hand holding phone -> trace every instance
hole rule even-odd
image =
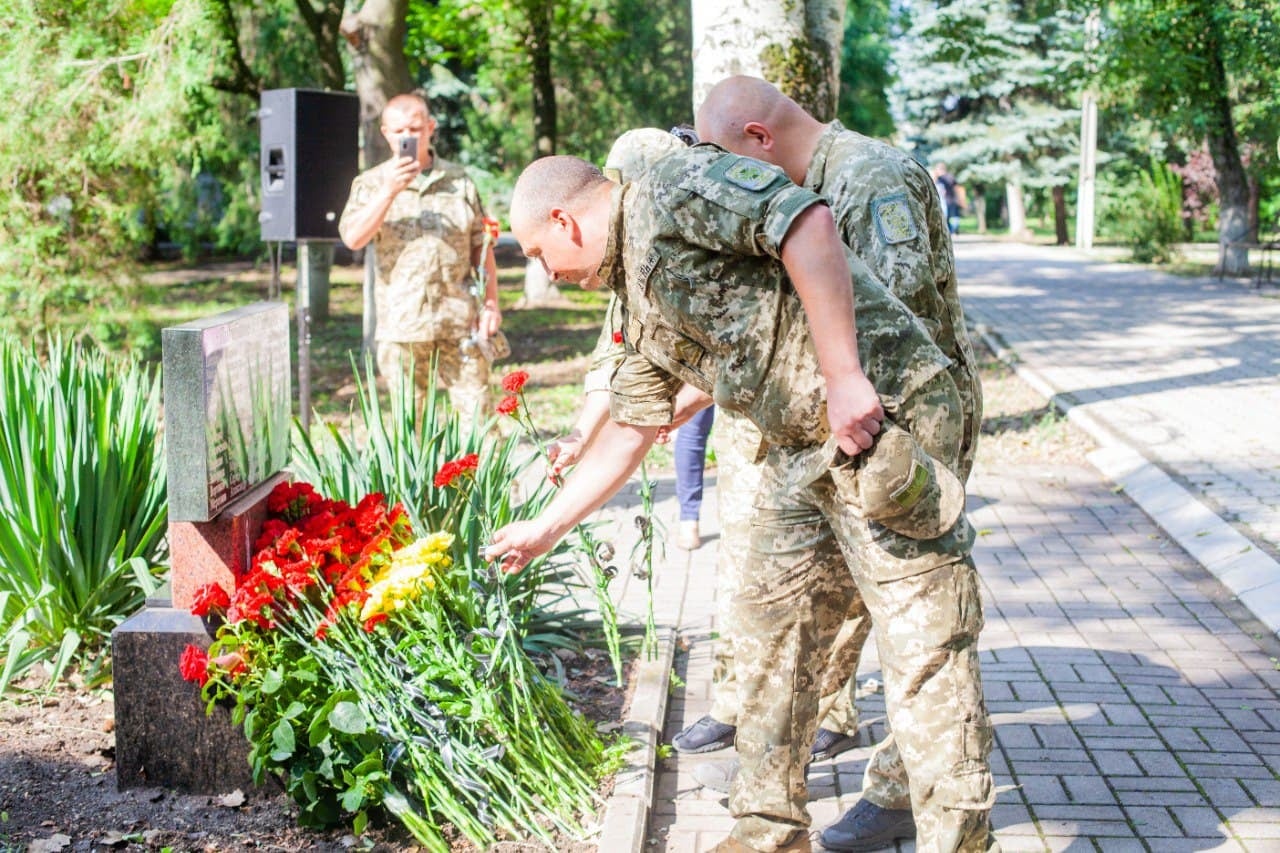
[[[401,158],[408,157],[417,161],[418,155],[418,139],[414,136],[403,136],[399,138],[399,148],[398,153]]]

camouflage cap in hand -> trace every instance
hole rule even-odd
[[[964,507],[965,498],[964,487],[956,475],[942,463],[924,451],[909,432],[886,421],[885,427],[869,450],[851,458],[833,446],[833,461],[830,468],[837,490],[864,518],[874,521],[895,532],[913,539],[933,539],[947,532],[957,521]]]

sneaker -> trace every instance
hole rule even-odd
[[[733,782],[740,770],[740,761],[735,758],[730,761],[705,762],[695,766],[692,775],[701,787],[721,793],[729,794]]]
[[[838,822],[822,831],[820,841],[826,849],[840,853],[856,853],[879,850],[892,846],[895,841],[911,839],[917,835],[911,809],[885,809],[861,798]]]
[[[783,846],[774,848],[777,853],[811,853],[812,845],[808,833],[802,830]],[[731,836],[711,849],[710,853],[760,853],[757,849],[746,844]]]
[[[682,520],[679,524],[676,540],[677,547],[683,550],[690,551],[698,549],[701,544],[699,525],[698,520]]]
[[[736,726],[719,722],[709,715],[705,715],[681,731],[673,738],[672,745],[680,753],[703,753],[726,748],[733,745],[736,732]]]
[[[826,761],[840,754],[855,748],[860,745],[860,733],[856,732],[852,735],[848,735],[820,727],[811,750],[810,761],[815,762]]]

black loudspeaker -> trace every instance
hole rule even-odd
[[[337,225],[358,168],[359,98],[353,93],[300,89],[263,90],[260,103],[260,164],[262,188],[261,236],[264,241],[339,241]]]

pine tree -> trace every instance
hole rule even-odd
[[[1078,101],[1083,75],[1083,15],[1054,3],[963,0],[941,4],[926,0],[912,0],[906,4],[907,25],[896,45],[895,60],[900,82],[894,93],[904,119],[901,125],[921,156],[947,163],[960,182],[969,185],[979,205],[988,187],[1005,186],[1011,233],[1023,230],[1022,188],[1054,188],[1060,201],[1076,173],[1079,119]],[[1065,235],[1065,204],[1054,205],[1060,237]]]

